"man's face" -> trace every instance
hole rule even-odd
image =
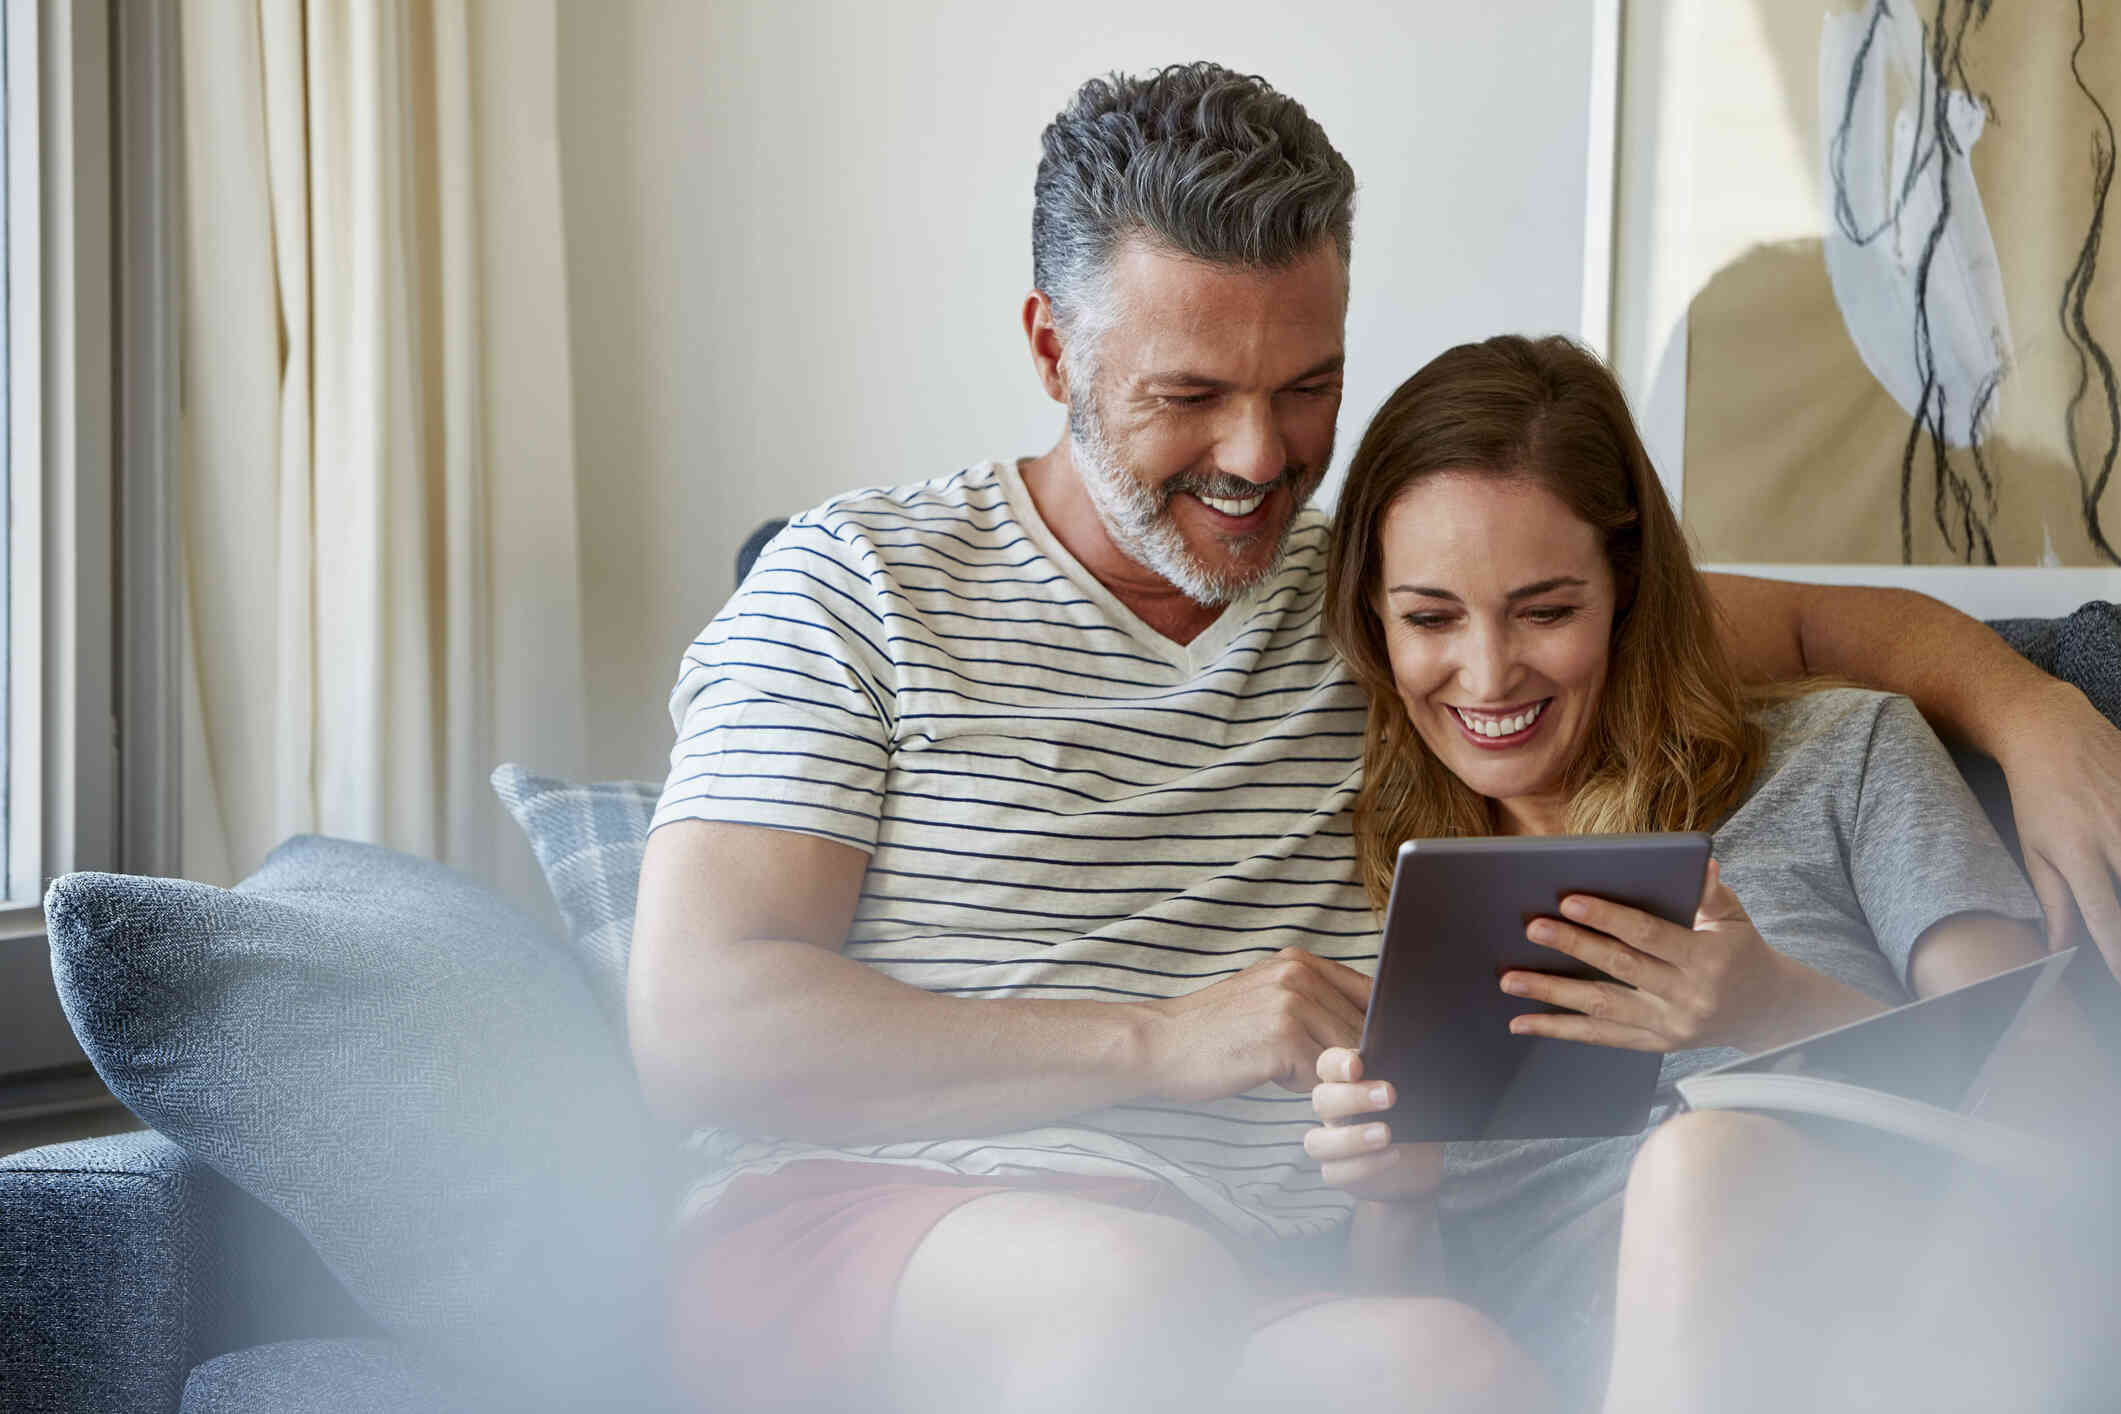
[[[1340,392],[1347,279],[1336,249],[1325,242],[1289,268],[1274,271],[1210,264],[1129,243],[1112,261],[1107,292],[1120,312],[1098,345],[1091,387],[1069,390],[1072,455],[1107,533],[1122,552],[1202,604],[1226,603],[1274,572],[1295,513],[1316,490],[1331,459]]]

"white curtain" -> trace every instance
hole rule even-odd
[[[556,110],[555,5],[546,0],[186,0],[181,19],[187,224],[181,513],[191,674],[186,708],[183,867],[187,876],[222,883],[244,875],[285,836],[312,831],[381,843],[467,868],[525,899],[538,897],[531,856],[486,784],[495,763],[512,758],[562,776],[578,773],[584,755],[577,527]]]

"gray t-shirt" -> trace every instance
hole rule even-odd
[[[1725,879],[1771,947],[1885,1002],[1908,1001],[1908,965],[1915,942],[1931,925],[1954,914],[1980,912],[2027,920],[2041,917],[2035,898],[1941,744],[1907,698],[1867,690],[1831,689],[1760,709],[1756,717],[1770,734],[1769,756],[1750,794],[1714,833],[1713,852]],[[1558,1318],[1591,1329],[1607,1318],[1623,1188],[1643,1135],[1594,1140],[1504,1141],[1449,1145],[1442,1206],[1455,1276],[1467,1292],[1511,1324],[1547,1327]],[[1731,1048],[1707,1048],[1668,1055],[1661,1068],[1661,1084],[1739,1057]]]

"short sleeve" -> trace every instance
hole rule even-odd
[[[1888,695],[1879,698],[1861,775],[1849,864],[1851,881],[1878,944],[1905,984],[1914,944],[1936,922],[1959,913],[1980,912],[2036,922],[2042,917],[2037,900],[1942,744],[1908,698]]]
[[[874,557],[821,521],[805,517],[792,522],[764,550],[738,591],[683,655],[669,707],[676,732],[669,773],[650,828],[692,819],[752,825],[825,837],[874,851],[895,723],[895,673],[889,649],[884,596]]]

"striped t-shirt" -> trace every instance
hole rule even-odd
[[[823,835],[871,855],[845,953],[913,986],[972,997],[1129,1000],[1184,995],[1292,945],[1374,972],[1378,929],[1354,873],[1351,818],[1366,704],[1321,633],[1326,521],[1314,511],[1299,516],[1283,566],[1187,645],[1145,626],[1076,562],[1043,525],[1013,463],[985,463],[932,483],[852,493],[793,520],[685,656],[670,705],[678,736],[655,825],[688,818]],[[1300,1139],[1314,1122],[1307,1097],[1270,1086],[1217,1102],[1185,1105],[1142,1099],[1017,1133],[840,1148],[713,1130],[692,1137],[700,1172],[687,1209],[713,1202],[730,1179],[802,1159],[839,1157],[981,1176],[1058,1172],[1161,1180],[1233,1232],[1260,1239],[1314,1235],[1344,1220],[1350,1200],[1323,1184]]]

